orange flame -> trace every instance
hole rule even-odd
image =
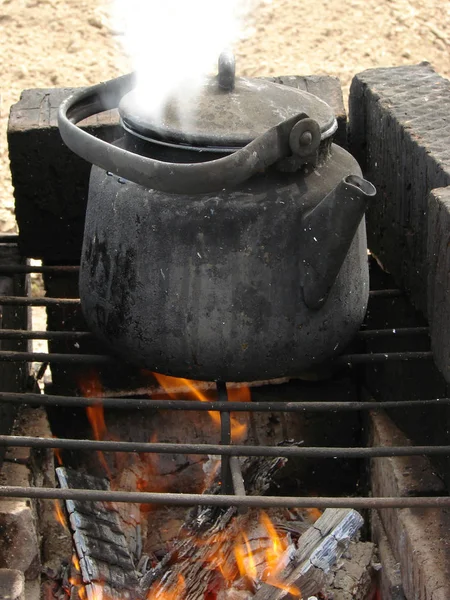
[[[95,405],[86,407],[86,411],[88,419],[92,428],[94,436],[96,440],[102,440],[106,432],[106,425],[104,417],[104,407],[100,404]]]
[[[249,386],[240,386],[238,387],[230,387],[228,390],[228,397],[229,401],[236,402],[251,402],[251,392]]]
[[[59,466],[63,466],[62,456],[61,449],[57,448],[53,448],[53,452],[57,462]],[[54,435],[53,437],[55,437]]]
[[[254,514],[249,516],[248,523],[252,523],[252,532],[251,536],[247,531],[241,531],[242,523],[235,523],[231,530],[217,532],[211,535],[192,539],[192,543],[203,549],[201,556],[202,568],[220,575],[226,588],[242,589],[243,584],[249,589],[255,590],[257,584],[263,582],[282,590],[294,597],[301,599],[301,592],[296,586],[282,581],[282,572],[288,561],[287,553],[289,545],[286,537],[280,536],[272,522],[266,514],[262,512],[259,519],[260,524],[254,529],[255,519]],[[189,594],[185,581],[181,577],[176,584],[167,584],[157,583],[150,591],[146,600],[180,600]],[[234,544],[233,537],[237,540]]]
[[[86,414],[92,429],[95,440],[99,441],[103,440],[107,431],[104,413],[104,409],[103,404],[99,403],[94,405],[86,407]],[[81,380],[78,384],[83,397],[100,397],[102,394],[102,386],[99,375],[93,370],[91,370],[87,378]],[[98,451],[97,454],[102,465],[111,480],[111,473],[103,452]]]
[[[263,574],[261,578],[265,582],[286,592],[293,596],[302,596],[300,591],[295,585],[288,585],[278,580],[277,578],[284,566],[283,562],[284,554],[287,549],[287,545],[286,540],[281,538],[278,534],[274,525],[266,513],[262,510],[260,517],[260,521],[267,533],[271,543],[266,550],[265,557],[265,562],[266,566]]]
[[[80,566],[80,564],[78,558],[76,554],[73,554],[72,557],[72,563],[76,571],[79,572],[81,571]]]
[[[267,566],[270,573],[276,572],[280,560],[287,547],[286,541],[279,536],[272,522],[266,513],[262,510],[260,517],[260,522],[265,529],[271,541],[272,547],[267,550]]]
[[[242,577],[246,577],[253,582],[257,580],[258,576],[255,559],[252,551],[248,537],[244,532],[241,536],[242,542],[237,544],[234,549],[234,553],[239,572]]]
[[[78,596],[76,596],[82,600],[82,591],[84,591],[83,582],[82,583],[80,564],[77,556],[74,553],[72,556],[72,563],[73,569],[70,576],[68,580],[72,587],[77,589]]]
[[[73,588],[77,588],[78,596],[81,597],[81,593],[80,595],[81,590],[85,590],[81,583],[81,577],[78,573],[77,576],[73,577],[74,576],[69,577],[68,581]]]
[[[67,531],[69,529],[67,523],[66,517],[62,508],[58,500],[54,500],[54,509],[55,517],[58,523],[64,527]]]
[[[169,589],[164,589],[164,585],[158,584],[155,588],[151,590],[147,596],[147,600],[181,600],[185,597],[186,587],[184,577],[179,573],[177,582],[172,585]]]
[[[180,389],[187,388],[188,392],[188,398],[190,396],[202,402],[211,402],[211,399],[196,386],[199,382],[182,378],[173,377],[154,372],[152,373],[169,398],[173,399],[177,398],[180,394]],[[250,401],[251,397],[250,388],[243,386],[239,388],[231,388],[228,392],[228,399],[234,401]],[[231,416],[231,434],[233,441],[241,441],[247,432],[247,425],[239,422],[235,417]],[[209,416],[218,427],[220,427],[221,421],[220,413],[215,411],[208,411]],[[180,395],[186,396],[186,392]]]

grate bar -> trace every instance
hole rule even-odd
[[[1,233],[0,236],[0,243],[12,243],[17,244],[19,240],[19,235],[15,233]]]
[[[369,295],[369,297],[374,298],[381,298],[385,297],[387,298],[404,296],[404,294],[403,290],[397,289],[380,289],[376,290],[370,290]]]
[[[43,265],[39,266],[27,265],[0,265],[0,274],[27,274],[34,273],[53,274],[64,273],[62,274],[71,273],[78,273],[80,267],[72,265]]]
[[[112,364],[119,361],[110,355],[90,354],[53,353],[18,352],[12,351],[0,351],[0,361],[9,362],[21,362],[25,361],[32,362],[44,362],[50,364],[54,363],[59,364],[69,363],[70,364],[88,364],[93,365]]]
[[[28,330],[0,329],[0,339],[17,339],[21,340],[26,339],[59,340],[67,340],[94,339],[94,335],[87,331],[32,331]]]
[[[241,469],[240,463],[237,457],[233,456],[229,458],[231,475],[232,479],[234,493],[237,495],[244,496],[246,495],[245,485]]]
[[[61,305],[67,304],[70,305],[80,305],[80,298],[64,298],[42,297],[3,296],[0,296],[0,305],[19,305],[42,306],[48,306],[56,304]],[[396,297],[404,295],[401,290],[393,289],[388,289],[386,290],[373,290],[369,292],[369,297]],[[29,272],[40,272],[34,269],[42,269],[46,267],[29,267],[34,270]],[[68,266],[66,267],[59,267],[59,269],[74,269],[74,267]],[[28,266],[20,266],[20,268],[28,268]],[[47,267],[50,268],[57,268],[55,267]]]
[[[400,408],[421,408],[435,406],[450,406],[450,398],[440,398],[425,400],[374,401],[361,402],[357,401],[342,402],[328,401],[300,401],[284,402],[276,400],[269,402],[229,402],[223,404],[200,402],[188,400],[157,399],[159,400],[126,398],[108,398],[67,396],[25,393],[0,392],[0,402],[5,402],[13,404],[25,404],[45,406],[60,406],[83,407],[94,406],[100,404],[105,408],[168,410],[181,410],[203,412],[285,412],[289,413],[302,412],[348,412],[370,410],[382,410]]]
[[[92,450],[106,452],[112,452],[170,454],[176,453],[183,454],[232,456],[284,457],[289,458],[295,457],[314,458],[351,458],[355,459],[385,457],[427,455],[427,456],[446,455],[450,456],[450,446],[392,446],[384,447],[380,446],[372,447],[291,447],[239,445],[159,443],[107,441],[103,441],[51,438],[43,438],[27,436],[14,436],[0,435],[0,447],[55,448],[70,450]]]
[[[95,337],[90,331],[41,331],[5,329],[0,330],[0,339],[45,339],[50,340],[95,339]],[[408,328],[392,328],[373,330],[364,330],[359,332],[356,336],[362,339],[384,337],[402,337],[426,334],[429,334],[429,327],[412,327]]]
[[[370,330],[363,330],[358,332],[357,337],[364,339],[367,338],[390,337],[392,336],[399,337],[427,334],[431,333],[429,327],[422,327],[393,328]]]
[[[63,298],[41,297],[31,297],[9,296],[0,296],[0,305],[7,306],[45,306],[61,305],[80,306],[80,301],[76,298]]]
[[[336,364],[346,364],[350,365],[359,364],[365,364],[404,361],[415,360],[433,360],[433,353],[430,351],[415,351],[413,352],[401,352],[360,354],[355,354],[343,355],[332,361]]]
[[[221,455],[221,493],[226,494],[232,494],[234,490],[231,470],[230,459],[230,455]],[[230,445],[232,441],[231,434],[231,417],[230,412],[220,412],[220,419],[221,445]],[[218,381],[216,384],[218,396],[216,402],[226,404],[228,401],[228,396],[226,383],[222,381]]]
[[[226,507],[235,506],[239,507],[274,508],[349,508],[362,509],[424,507],[430,507],[437,508],[450,507],[450,497],[372,497],[368,498],[356,497],[289,497],[267,496],[219,495],[136,492],[94,490],[43,488],[6,486],[0,486],[0,497],[52,499],[88,501],[99,501],[163,505],[180,506],[192,506],[197,505]]]
[[[45,362],[50,364],[55,363],[89,364],[94,365],[116,363],[118,359],[108,355],[92,354],[50,353],[21,352],[9,351],[0,351],[0,361],[13,362]],[[434,357],[431,351],[422,351],[418,352],[401,352],[361,354],[355,354],[343,355],[333,360],[333,364],[344,365],[365,364],[391,362],[415,360],[430,360]]]

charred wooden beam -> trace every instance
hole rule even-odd
[[[66,507],[69,515],[74,544],[78,558],[84,586],[89,600],[103,596],[97,593],[98,589],[103,590],[103,595],[113,600],[118,599],[131,599],[137,597],[138,578],[125,536],[122,529],[117,509],[112,503],[102,502],[90,502],[67,500]],[[81,488],[101,490],[109,490],[109,485],[106,480],[70,470],[60,466],[57,470],[58,481],[63,489]]]

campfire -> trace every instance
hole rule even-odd
[[[361,516],[354,510],[341,509],[321,511],[312,507],[303,509],[249,509],[202,507],[192,510],[173,508],[169,510],[146,504],[125,504],[68,500],[64,510],[59,501],[55,501],[55,518],[73,537],[74,551],[54,596],[59,600],[185,600],[274,600],[280,598],[307,598],[328,583],[327,577],[363,524]],[[136,492],[184,492],[178,468],[168,473],[168,466],[155,454],[130,454],[97,452],[98,461],[104,472],[104,477],[88,475],[89,464],[76,470],[61,465],[61,454],[54,455],[59,485],[64,489],[81,488],[111,490],[123,488]],[[264,458],[253,457],[238,460],[243,489],[249,495],[264,495],[274,484],[274,477],[289,462],[284,457]],[[214,403],[218,401],[213,390],[202,391],[208,384],[151,373],[146,375],[159,383],[159,390],[151,395],[156,399]],[[202,477],[196,476],[199,487],[195,492],[217,495],[222,492],[224,467],[219,456],[202,457]],[[117,435],[107,427],[104,406],[98,403],[85,408],[93,439],[100,441],[117,439]],[[231,441],[236,444],[247,440],[249,427],[248,414],[239,413],[230,417]],[[99,375],[92,371],[79,383],[82,396],[100,398],[105,395]],[[240,385],[230,389],[229,402],[247,402],[251,400],[250,387]],[[220,438],[221,418],[219,412],[207,411],[204,415],[214,436]],[[278,440],[280,447],[297,445],[294,440]],[[107,414],[113,429],[122,427],[111,414]],[[151,434],[151,443],[157,443],[157,432]],[[364,600],[374,591],[369,584]],[[163,459],[177,461],[177,457],[166,455]],[[165,432],[163,427],[158,435],[163,439]]]

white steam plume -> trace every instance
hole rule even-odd
[[[121,30],[124,34],[124,49],[131,59],[137,78],[138,102],[144,107],[146,112],[157,116],[161,111],[168,96],[175,96],[180,104],[180,109],[186,101],[190,103],[203,77],[209,73],[217,73],[217,59],[223,50],[231,48],[236,40],[243,34],[247,18],[259,3],[259,0],[115,0],[115,17]]]

